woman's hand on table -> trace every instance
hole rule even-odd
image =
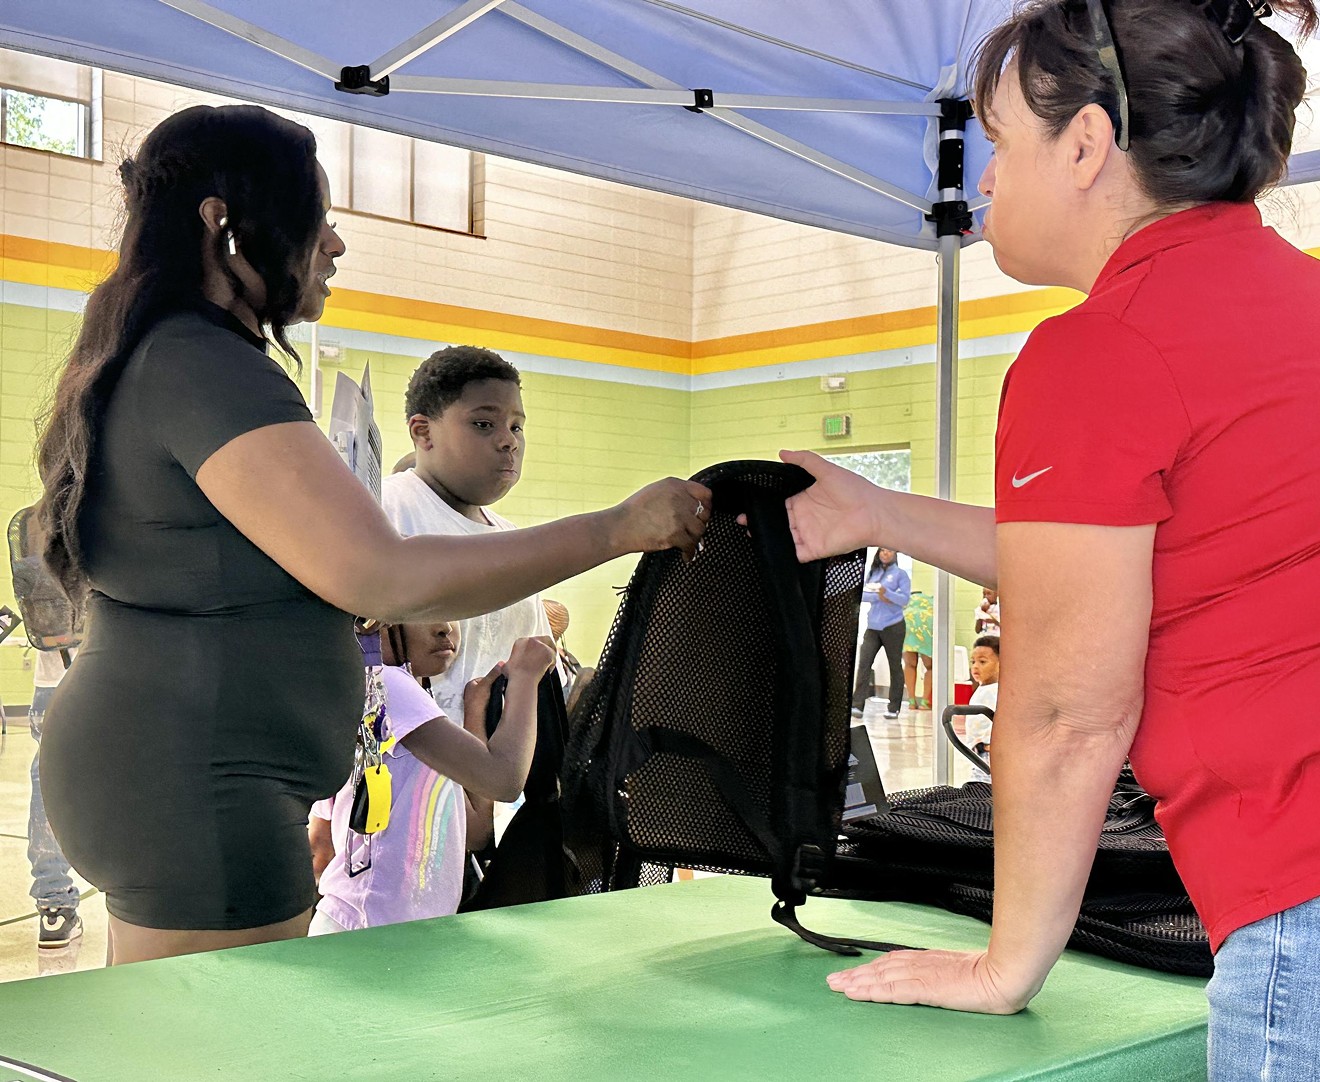
[[[832,463],[815,453],[803,451],[780,451],[781,461],[803,467],[816,479],[814,485],[787,500],[789,523],[799,560],[803,562],[848,552],[876,544],[879,539],[874,518],[874,500],[883,490],[855,473]]]
[[[611,510],[615,525],[612,532],[613,547],[620,553],[643,553],[679,548],[687,559],[693,558],[710,519],[712,498],[710,490],[699,483],[668,477],[645,487]]]
[[[1008,1015],[1022,1010],[1039,988],[1039,981],[1027,984],[998,972],[986,952],[931,951],[892,951],[860,966],[830,974],[826,981],[830,988],[854,1000],[882,1003],[917,1004],[967,1012]]]

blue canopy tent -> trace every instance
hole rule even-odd
[[[1012,0],[837,0],[815,5],[786,0],[606,0],[391,0],[387,3],[290,0],[46,0],[8,3],[0,13],[0,45],[21,49],[779,217],[805,224],[933,251],[938,255],[937,496],[952,497],[957,363],[959,252],[976,238],[975,201],[963,193],[988,161],[990,149],[965,110],[967,60],[985,33],[1008,13]],[[951,588],[943,573],[936,587],[936,719],[951,689]],[[1295,158],[1291,181],[1320,179],[1320,151]],[[947,779],[948,756],[936,755],[939,780]]]

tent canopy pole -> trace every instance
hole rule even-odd
[[[340,69],[327,58],[302,47],[259,26],[207,4],[202,0],[160,0],[161,3],[251,43],[329,80],[335,79]]]
[[[464,4],[427,27],[388,53],[378,58],[369,65],[371,79],[378,79],[388,76],[411,60],[424,53],[500,5],[503,0],[468,0]]]
[[[939,198],[928,217],[935,224],[938,237],[937,264],[938,269],[935,496],[946,501],[954,499],[957,413],[960,262],[964,234],[972,225],[964,190],[964,134],[972,112],[966,100],[942,100],[937,178]],[[937,569],[933,617],[931,729],[932,753],[936,785],[950,784],[953,752],[945,741],[940,722],[943,710],[951,704],[954,679],[953,666],[953,577],[946,571]]]
[[[936,385],[936,496],[941,499],[952,500],[955,488],[955,438],[957,419],[958,350],[957,339],[961,245],[959,236],[941,237],[937,258],[939,284],[938,311]],[[933,652],[931,737],[936,785],[950,784],[952,751],[944,737],[940,723],[943,710],[952,703],[953,667],[953,649],[954,581],[949,572],[937,569],[933,618]]]

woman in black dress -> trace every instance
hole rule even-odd
[[[709,492],[674,478],[655,483],[612,509],[489,537],[399,537],[314,423],[296,386],[266,353],[267,337],[288,354],[287,326],[319,318],[343,243],[325,217],[331,202],[311,132],[258,107],[188,108],[161,123],[121,168],[128,214],[116,270],[93,293],[40,444],[47,563],[73,597],[86,600],[89,632],[83,653],[50,706],[42,756],[42,784],[52,825],[74,868],[106,892],[114,963],[304,935],[315,896],[305,825],[310,803],[337,790],[348,775],[363,695],[362,659],[349,613],[391,622],[456,619],[499,608],[618,555],[677,546],[691,552],[708,520]]]

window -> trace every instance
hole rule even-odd
[[[1293,152],[1298,153],[1320,150],[1320,89],[1313,79],[1308,88],[1308,92],[1297,112],[1297,124],[1294,137]],[[1297,44],[1299,53],[1309,74],[1320,71],[1320,39]]]
[[[96,111],[100,97],[100,72],[96,69],[47,57],[0,49],[0,138],[6,143],[76,157],[97,157],[96,137],[99,133]]]
[[[911,475],[911,451],[906,449],[869,451],[827,455],[828,459],[882,487],[904,492],[910,491]]]
[[[472,153],[462,149],[370,128],[302,115],[296,119],[308,126],[317,137],[318,158],[328,174],[333,205],[358,213],[460,232],[472,232]]]

